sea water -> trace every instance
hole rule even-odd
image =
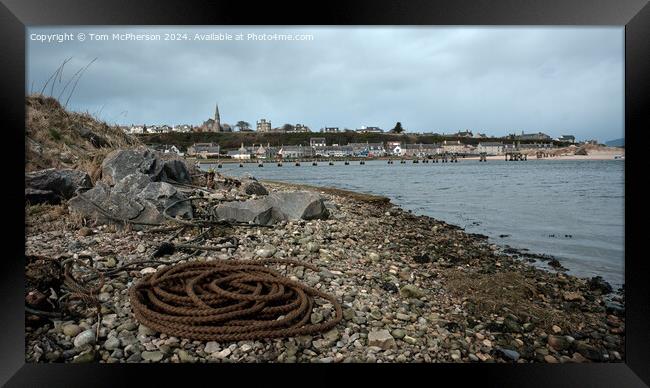
[[[616,287],[624,283],[624,160],[540,160],[518,161],[491,160],[486,162],[460,159],[458,163],[399,163],[389,164],[384,160],[367,161],[364,166],[353,160],[348,166],[338,160],[333,167],[322,161],[313,167],[311,162],[303,162],[301,167],[286,161],[281,168],[270,161],[260,168],[257,163],[231,164],[225,162],[219,172],[235,176],[250,174],[256,178],[334,187],[389,197],[392,202],[415,213],[429,216],[464,228],[467,232],[487,235],[492,243],[528,250],[532,253],[553,255],[574,275],[588,277],[599,275]],[[201,165],[203,169],[217,166]]]

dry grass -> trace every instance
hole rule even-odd
[[[106,154],[116,148],[130,148],[140,145],[139,141],[133,137],[126,134],[119,128],[97,120],[87,113],[70,112],[64,109],[56,99],[39,95],[31,95],[26,98],[26,172],[50,167],[61,168],[73,168],[85,171],[94,178],[98,177],[97,171],[100,164]],[[107,147],[97,148],[89,141],[81,137],[79,131],[85,127],[108,142]]]
[[[29,205],[25,206],[26,224],[30,227],[39,230],[75,230],[88,225],[89,221],[75,212],[70,212],[66,204],[53,205],[49,204],[38,204],[36,205]]]
[[[549,330],[553,325],[557,325],[567,330],[576,330],[585,318],[583,313],[560,310],[547,301],[551,299],[550,295],[545,295],[536,285],[536,279],[514,271],[502,272],[491,274],[470,274],[461,271],[453,270],[447,274],[445,283],[449,291],[454,295],[463,299],[471,304],[472,313],[486,317],[492,315],[503,316],[508,313],[512,313],[525,321],[528,317],[539,327]]]

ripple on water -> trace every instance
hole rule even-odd
[[[531,161],[515,164],[500,160],[481,163],[463,160],[453,164],[387,164],[383,161],[369,161],[364,165],[327,165],[280,168],[272,164],[262,169],[253,164],[240,168],[236,165],[224,166],[221,172],[239,176],[249,172],[258,178],[327,186],[387,196],[395,203],[407,209],[465,227],[468,232],[488,235],[497,243],[503,241],[497,236],[509,233],[508,243],[520,248],[528,248],[531,252],[555,255],[573,273],[579,276],[592,276],[596,272],[615,285],[623,284],[624,244],[624,164],[617,161]],[[539,237],[553,233],[574,235],[573,239],[556,239]]]

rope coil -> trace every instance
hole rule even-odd
[[[233,341],[267,339],[312,334],[330,329],[342,320],[342,307],[334,297],[283,276],[278,272],[263,265],[263,263],[276,262],[302,266],[312,270],[318,270],[313,265],[294,260],[274,260],[254,261],[215,260],[208,262],[189,262],[167,267],[145,277],[130,289],[131,306],[136,319],[149,328],[168,335],[203,341]],[[332,319],[316,324],[309,323],[315,298],[321,298],[330,302],[336,311]]]

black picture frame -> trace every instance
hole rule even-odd
[[[641,149],[644,144],[644,131],[650,130],[648,117],[650,89],[650,6],[646,0],[573,0],[410,1],[401,3],[395,1],[261,2],[257,3],[237,2],[138,1],[58,0],[2,0],[0,7],[0,52],[2,111],[5,124],[2,129],[4,194],[4,224],[0,294],[3,312],[0,322],[0,382],[9,386],[110,386],[131,385],[136,378],[142,378],[148,386],[171,382],[180,378],[184,384],[199,384],[198,379],[203,376],[211,384],[226,384],[226,378],[248,383],[338,384],[347,380],[338,373],[359,377],[366,384],[391,380],[405,384],[416,384],[415,373],[428,385],[451,378],[454,385],[472,382],[481,386],[539,386],[640,387],[650,385],[650,333],[648,319],[650,309],[649,264],[644,254],[642,209],[646,208]],[[24,207],[20,201],[23,197],[24,167],[17,161],[24,160],[25,84],[25,48],[26,26],[67,25],[205,25],[209,24],[316,25],[569,25],[625,26],[625,120],[626,154],[625,207],[626,351],[625,364],[502,365],[465,364],[288,366],[282,365],[101,365],[27,364],[24,355],[24,228]]]

